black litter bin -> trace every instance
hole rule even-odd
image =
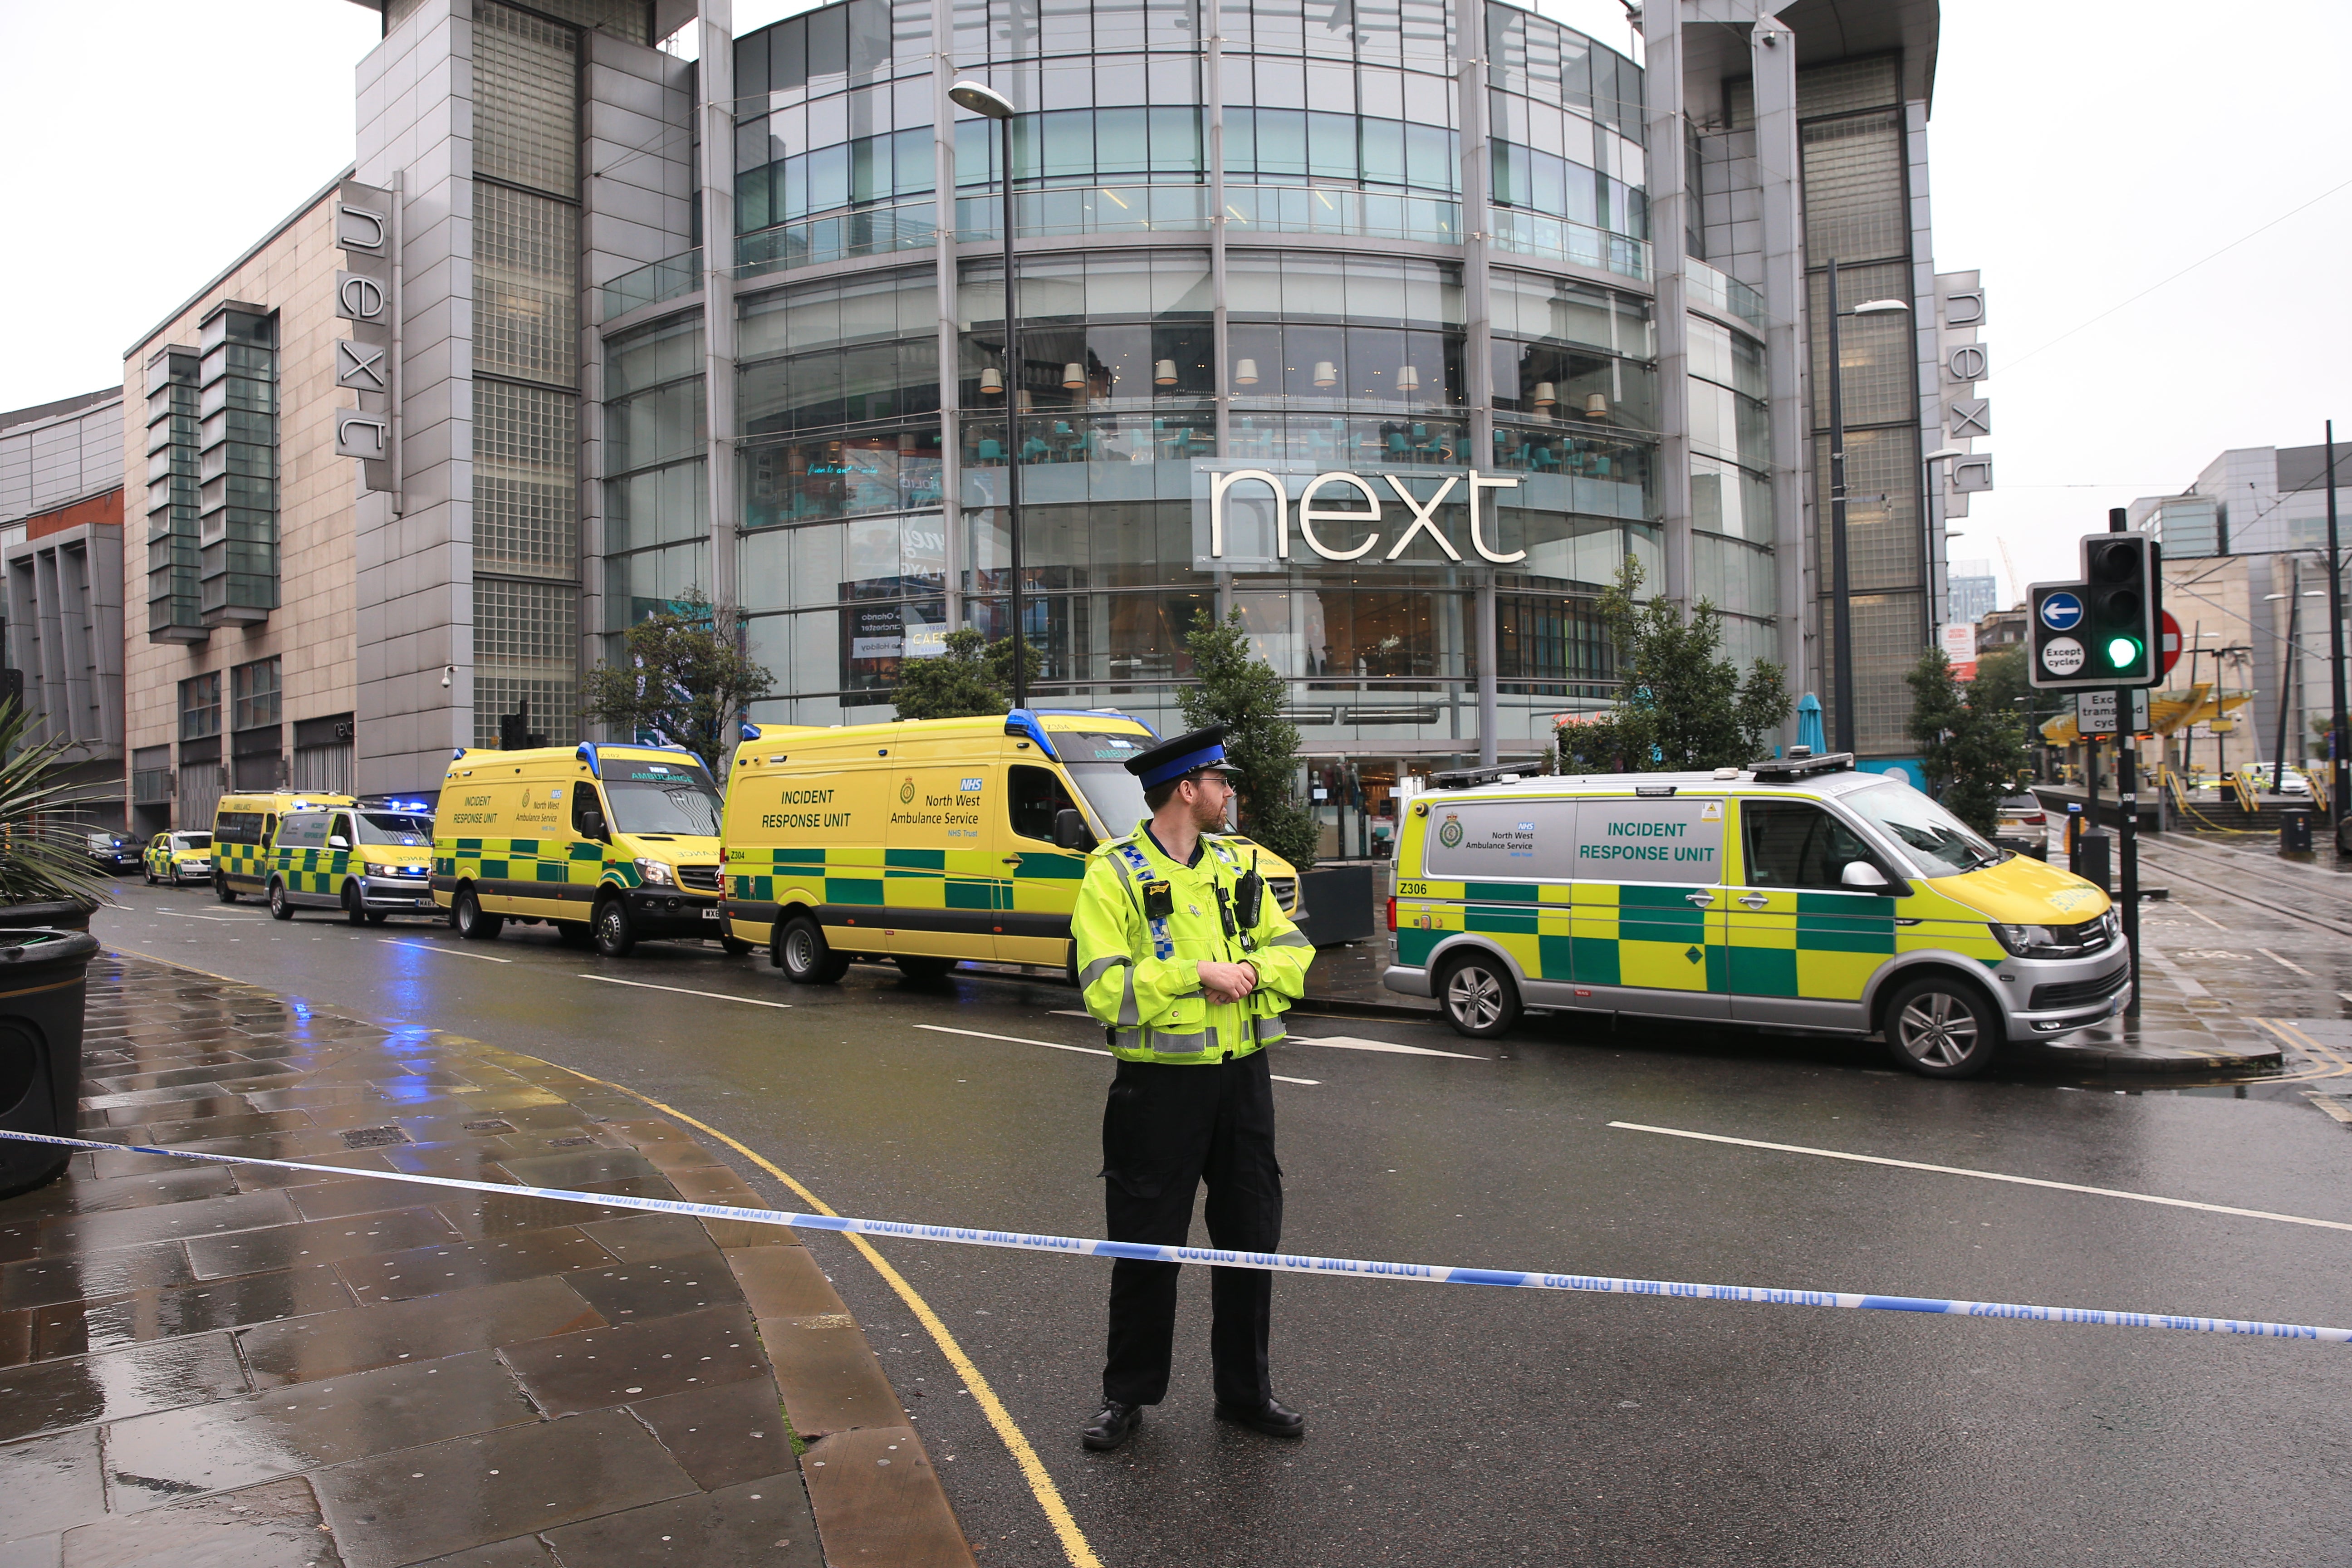
[[[2314,846],[2312,817],[2308,812],[2289,812],[2281,816],[2280,851],[2286,854],[2311,855]]]
[[[87,965],[99,951],[99,942],[86,932],[48,930],[0,931],[0,1129],[72,1137],[78,1131]],[[65,1167],[72,1150],[0,1139],[0,1198],[48,1182]]]

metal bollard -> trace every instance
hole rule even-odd
[[[2308,857],[2313,854],[2314,845],[2312,816],[2308,812],[2298,811],[2284,814],[2281,818],[2279,852],[2284,855]]]

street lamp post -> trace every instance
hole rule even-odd
[[[1842,315],[1864,316],[1908,311],[1907,302],[1889,299],[1864,301],[1850,311],[1841,311],[1838,303],[1837,261],[1833,256],[1826,263],[1830,391],[1833,656],[1835,695],[1833,750],[1847,752],[1855,751],[1855,716],[1853,684],[1852,619],[1841,352],[1838,321]]]
[[[2352,718],[2347,718],[2347,657],[2344,627],[2345,612],[2336,482],[2332,419],[2326,424],[2326,468],[2331,679],[2329,814],[2331,830],[2339,853],[2344,849],[2347,786],[2352,786],[2352,759],[2347,758],[2347,740],[2352,740]]]
[[[1923,616],[1928,646],[1935,646],[1935,627],[1941,624],[1943,615],[1948,614],[1948,576],[1943,574],[1943,599],[1938,609],[1937,587],[1940,563],[1935,552],[1937,520],[1935,513],[1936,468],[1938,464],[1969,455],[1962,448],[1946,447],[1926,454],[1922,460],[1922,488],[1923,556],[1926,576],[1926,610]]]
[[[999,123],[1001,153],[999,176],[1004,300],[1004,384],[1007,477],[1005,493],[1010,578],[1009,610],[1013,640],[1012,707],[1026,708],[1027,691],[1022,597],[1021,449],[1019,430],[1022,366],[1016,300],[1013,165],[1014,106],[1009,99],[982,82],[968,79],[956,81],[948,91],[950,100],[961,107]]]

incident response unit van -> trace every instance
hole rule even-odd
[[[719,796],[701,759],[683,748],[590,743],[572,748],[459,751],[448,766],[436,819],[431,892],[462,936],[477,941],[495,938],[506,919],[551,922],[569,941],[593,941],[606,956],[625,956],[640,939],[723,938],[719,910]],[[748,952],[727,940],[729,952]]]
[[[1382,977],[1390,990],[1439,998],[1454,1028],[1471,1037],[1502,1033],[1527,1005],[1884,1037],[1895,1059],[1927,1076],[1967,1077],[1981,1070],[2005,1041],[2055,1037],[2110,1016],[2129,1000],[2129,955],[2108,895],[2084,879],[1995,847],[1928,797],[1894,776],[1856,771],[1843,753],[1705,773],[1538,776],[1484,783],[1500,770],[1436,777],[1440,787],[1414,797],[1404,822],[1390,915],[1396,961]]]
[[[391,913],[430,914],[436,910],[428,879],[433,837],[432,818],[419,811],[382,807],[336,806],[290,811],[280,818],[267,861],[266,895],[272,917],[289,921],[299,907],[341,909],[352,924],[382,923]]]
[[[935,977],[963,960],[1072,968],[1071,921],[1088,852],[1097,842],[1131,834],[1147,815],[1141,784],[1123,765],[1159,739],[1145,723],[1112,710],[1016,710],[1008,715],[835,727],[765,726],[736,750],[726,811],[727,918],[733,936],[767,948],[772,963],[799,984],[833,984],[855,958],[892,959],[911,977]],[[1258,849],[1260,869],[1286,911],[1297,911],[1297,873],[1286,862]],[[1245,857],[1256,847],[1234,838]]]
[[[213,886],[222,902],[234,902],[243,893],[260,895],[266,891],[270,857],[278,823],[286,814],[319,807],[347,806],[356,804],[350,795],[284,792],[227,794],[219,799],[213,825]]]

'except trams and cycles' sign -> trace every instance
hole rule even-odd
[[[2085,735],[2112,735],[2117,733],[2121,710],[2116,690],[2087,690],[2076,695],[2076,720],[2078,731]],[[2146,732],[2151,727],[2147,689],[2133,689],[2130,729],[2133,733]]]

